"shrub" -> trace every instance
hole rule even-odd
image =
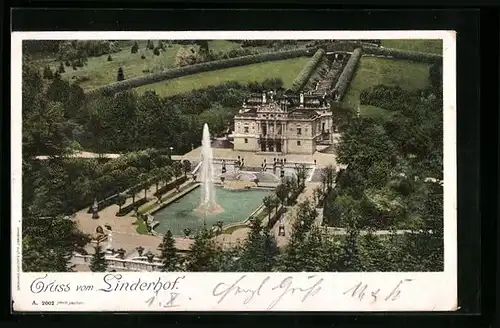
[[[111,55],[108,55],[107,60],[108,61],[112,61],[113,60]]]
[[[46,79],[53,79],[54,77],[54,75],[50,67],[50,66],[46,65],[43,71],[43,78]]]
[[[141,56],[141,59],[146,59],[145,55],[143,53]]]
[[[147,203],[149,199],[145,198],[141,198],[141,199],[135,201],[135,203],[133,203],[121,208],[121,210],[116,213],[116,216],[124,216],[130,212],[143,205]]]
[[[296,92],[301,90],[306,84],[311,76],[314,72],[321,60],[325,54],[325,49],[318,49],[314,55],[304,67],[295,79],[292,86],[292,90]]]
[[[369,46],[363,46],[364,53],[372,55],[388,56],[392,57],[396,59],[410,60],[419,62],[432,63],[442,63],[442,56],[440,55],[419,52],[402,50],[398,49],[377,47]]]
[[[136,40],[131,48],[131,53],[134,54],[138,52],[139,48],[137,41]]]
[[[119,67],[117,74],[117,81],[123,81],[125,79],[123,69],[122,67]]]
[[[177,185],[179,185],[187,181],[187,177],[183,176],[178,178],[177,177],[176,181],[173,181],[167,184],[160,188],[159,189],[157,193],[156,191],[153,195],[156,197],[160,196],[173,189]]]
[[[309,49],[295,49],[297,50],[292,50],[280,52],[266,53],[223,60],[202,63],[168,70],[139,77],[133,78],[127,80],[114,83],[94,89],[89,93],[98,92],[102,92],[105,94],[112,94],[141,86],[179,77],[198,73],[240,66],[269,61],[287,59],[310,55],[313,52]]]
[[[334,91],[336,91],[339,97],[339,100],[341,100],[345,94],[355,72],[358,63],[360,59],[362,54],[362,48],[356,48],[344,68],[335,86]]]
[[[61,62],[59,67],[58,70],[59,73],[63,73],[65,72],[65,68],[63,63]]]
[[[160,54],[160,49],[157,47],[155,47],[153,51],[153,54],[157,56],[161,55]]]

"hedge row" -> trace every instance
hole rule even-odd
[[[326,56],[323,56],[319,63],[318,63],[317,67],[306,83],[303,89],[305,91],[313,91],[315,88],[317,83],[327,76],[328,72],[329,71],[331,62],[330,61]]]
[[[438,63],[442,62],[442,56],[434,54],[403,50],[391,48],[374,47],[368,46],[363,46],[363,50],[365,54],[374,55],[387,56],[392,57],[396,59],[410,60],[419,62],[432,63]]]
[[[303,68],[293,82],[291,90],[296,92],[302,90],[317,67],[321,60],[325,54],[325,50],[320,48],[316,52],[314,55]]]
[[[152,194],[156,197],[160,196],[164,194],[175,187],[176,185],[180,185],[187,181],[187,177],[186,176],[182,176],[158,189],[158,192],[154,192],[156,193]]]
[[[121,208],[116,214],[116,216],[125,216],[125,215],[148,202],[148,199],[146,198],[141,198],[133,203]]]
[[[335,86],[334,91],[336,91],[339,97],[339,100],[341,100],[345,94],[355,72],[358,63],[362,55],[362,48],[357,48],[353,52],[343,70]]]
[[[265,53],[222,60],[207,62],[164,71],[134,78],[109,84],[92,90],[87,93],[89,95],[101,92],[108,95],[138,87],[188,75],[228,68],[269,61],[280,60],[312,55],[312,50],[308,49],[295,49],[286,51],[274,52]]]
[[[283,214],[286,212],[286,208],[284,206],[280,206],[279,211],[278,209],[277,214],[275,210],[271,215],[271,217],[268,223],[267,227],[270,229],[272,229],[281,216]]]

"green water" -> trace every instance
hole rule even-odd
[[[262,203],[263,198],[272,193],[272,190],[258,189],[233,191],[220,188],[216,188],[216,201],[224,210],[220,214],[206,216],[206,226],[210,228],[219,221],[223,221],[224,225],[236,222],[242,222],[250,216]],[[194,211],[199,206],[201,195],[201,188],[197,188],[154,214],[155,219],[160,223],[154,230],[163,234],[170,230],[173,235],[184,235],[183,229],[188,228],[195,231],[202,227],[204,222],[203,217],[196,215]]]

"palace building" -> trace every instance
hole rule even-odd
[[[286,154],[311,154],[315,152],[317,144],[332,144],[333,121],[330,106],[326,99],[326,94],[322,96],[305,95],[302,93],[298,95],[275,95],[273,91],[253,95],[245,100],[239,112],[234,118],[234,130],[231,136],[234,141],[234,150],[242,151],[263,152]]]

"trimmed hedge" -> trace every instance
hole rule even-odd
[[[313,50],[307,49],[295,49],[286,51],[264,53],[260,54],[202,63],[164,71],[113,83],[91,90],[86,95],[91,95],[97,93],[102,93],[108,95],[142,86],[159,82],[166,80],[193,74],[210,71],[258,63],[277,60],[281,60],[305,56],[310,56]]]
[[[392,57],[396,59],[410,60],[419,62],[432,63],[442,63],[443,57],[440,55],[411,51],[402,50],[398,49],[366,46],[363,46],[364,53],[371,55],[375,55],[386,56]]]
[[[174,188],[175,188],[176,185],[180,185],[184,183],[188,179],[186,176],[182,176],[158,189],[158,192],[155,192],[153,195],[156,197],[160,196],[164,194]]]
[[[267,227],[270,229],[272,229],[281,216],[283,214],[286,212],[286,208],[284,206],[280,206],[280,207],[277,213],[274,210],[269,221]]]
[[[148,202],[148,199],[146,198],[141,198],[133,203],[121,208],[116,214],[116,216],[124,216],[135,209],[136,208],[138,208]]]
[[[326,77],[329,71],[331,65],[331,61],[326,57],[328,56],[323,56],[321,60],[319,62],[316,69],[314,71],[306,83],[303,89],[305,91],[314,91],[316,84]]]
[[[323,48],[318,49],[314,55],[303,68],[293,82],[291,90],[295,92],[302,90],[317,67],[326,52]]]
[[[358,63],[362,55],[362,49],[357,47],[353,52],[347,63],[344,68],[336,84],[334,90],[339,94],[339,100],[341,100],[345,94],[355,72]]]

